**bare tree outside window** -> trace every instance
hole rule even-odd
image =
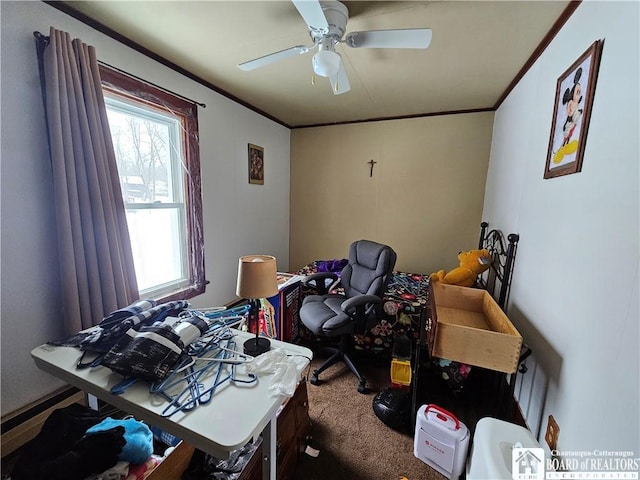
[[[168,129],[161,124],[122,113],[109,109],[109,118],[114,146],[118,160],[125,202],[170,201],[168,196],[170,180],[169,175],[171,166],[170,151],[171,147]]]

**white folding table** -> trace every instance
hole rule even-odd
[[[39,368],[92,395],[150,425],[154,425],[172,434],[198,449],[219,458],[227,458],[230,452],[243,446],[258,435],[263,434],[263,450],[264,456],[263,479],[276,480],[276,415],[284,400],[284,396],[273,396],[269,391],[272,375],[259,376],[258,381],[251,384],[246,384],[227,382],[219,387],[208,404],[198,406],[191,411],[180,411],[167,418],[162,413],[168,405],[167,399],[149,393],[149,383],[139,381],[119,395],[111,394],[111,388],[122,381],[122,377],[105,367],[79,369],[75,368],[83,352],[73,347],[61,347],[45,344],[34,349],[30,354]],[[288,354],[303,357],[305,368],[312,358],[312,352],[308,348],[271,339],[272,348],[283,348]],[[237,345],[241,348],[244,341],[253,335],[235,329]],[[235,368],[239,376],[246,376],[245,367],[241,364]]]

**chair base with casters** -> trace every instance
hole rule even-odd
[[[352,343],[352,334],[342,335],[340,339],[340,348],[329,348],[333,353],[319,368],[313,371],[309,382],[313,385],[319,385],[321,381],[318,377],[319,374],[331,366],[338,362],[343,362],[348,366],[351,371],[357,378],[359,382],[358,388],[358,392],[364,394],[368,393],[368,390],[366,386],[366,379],[362,376],[349,356],[348,353]]]

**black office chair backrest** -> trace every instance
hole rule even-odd
[[[344,288],[346,297],[351,297],[361,294],[374,295],[382,297],[393,272],[397,256],[395,251],[391,247],[367,240],[360,240],[351,244],[349,254],[349,262],[341,272],[341,283]]]

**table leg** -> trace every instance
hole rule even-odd
[[[97,397],[91,394],[87,394],[87,402],[90,409],[97,411],[99,410],[98,399]]]
[[[276,413],[265,427],[262,433],[263,441],[262,447],[263,449],[263,457],[262,480],[276,480],[276,464],[277,454],[276,450],[277,442],[277,416]]]

